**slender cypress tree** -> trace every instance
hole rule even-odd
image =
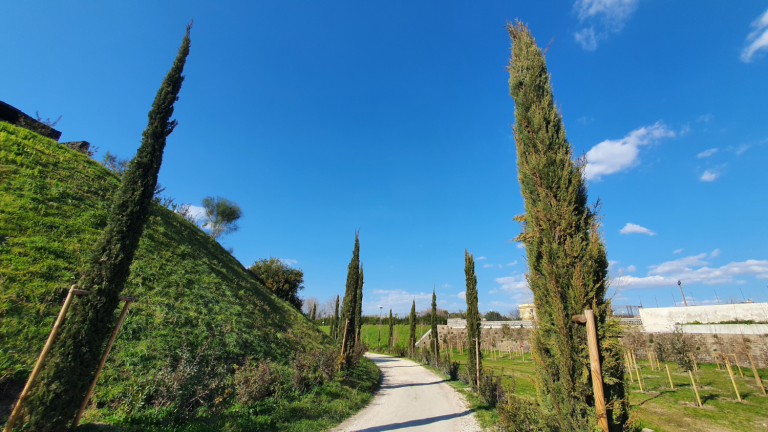
[[[410,330],[410,345],[409,352],[412,348],[416,341],[416,317],[415,298],[414,298],[409,318]]]
[[[574,431],[592,431],[597,429],[586,332],[585,327],[572,322],[572,315],[583,314],[585,309],[593,309],[595,316],[610,431],[621,431],[628,417],[628,406],[623,379],[622,353],[618,340],[620,329],[616,320],[609,320],[610,302],[604,298],[607,287],[608,264],[597,212],[599,203],[592,209],[587,205],[587,187],[584,177],[585,158],[573,159],[572,150],[566,136],[560,112],[555,104],[543,51],[536,44],[527,27],[519,22],[507,26],[512,42],[512,54],[509,66],[511,95],[515,102],[515,123],[514,133],[517,150],[518,177],[525,204],[525,213],[514,218],[522,224],[522,233],[514,239],[525,244],[528,267],[527,280],[533,293],[538,322],[531,336],[538,399],[547,428]]]
[[[467,369],[472,385],[476,387],[478,383],[476,378],[478,367],[482,375],[482,351],[477,352],[475,339],[481,339],[481,318],[478,309],[478,303],[477,280],[475,273],[473,255],[465,251],[465,266],[466,288],[465,297],[467,305],[466,320],[468,351],[468,360]],[[478,357],[480,361],[477,363]]]
[[[431,322],[431,338],[432,340],[431,345],[435,359],[439,359],[439,345],[437,325],[437,316],[436,295],[433,287],[432,303]]]
[[[339,314],[339,295],[336,296],[335,303],[335,311],[331,322],[330,329],[330,334],[332,338],[337,339],[338,331],[337,326],[338,328]]]
[[[342,352],[344,352],[346,358],[339,360],[348,363],[350,358],[349,354],[355,344],[356,319],[357,304],[356,306],[357,294],[357,290],[359,282],[359,233],[355,231],[355,243],[351,260],[348,266],[348,271],[343,308],[342,322],[340,324],[341,333],[343,333],[346,327],[346,334],[341,334],[340,333],[343,343]]]
[[[393,318],[392,309],[390,309],[389,314],[389,338],[388,336],[389,344],[389,348],[390,352],[392,351],[393,347],[394,340],[393,331],[394,320]]]
[[[314,304],[311,313],[311,319],[313,323],[316,321],[316,312],[317,308],[315,307],[318,305]]]
[[[362,318],[362,309],[363,291],[364,279],[363,270],[363,266],[361,262],[360,266],[358,283],[357,288],[357,298],[356,321],[356,336],[359,341],[361,336]]]
[[[26,429],[38,431],[64,431],[74,419],[98,367],[105,345],[115,326],[115,311],[119,303],[119,296],[128,277],[131,263],[148,217],[167,136],[171,133],[178,122],[170,119],[184,78],[182,73],[190,47],[190,22],[172,67],[163,81],[148,116],[148,126],[143,132],[141,145],[122,178],[122,182],[111,208],[106,228],[92,249],[79,283],[79,288],[88,290],[88,294],[74,301],[64,326],[25,405]]]

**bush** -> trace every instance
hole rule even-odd
[[[262,400],[274,394],[279,381],[280,375],[276,365],[267,359],[261,359],[256,365],[246,364],[246,366],[236,369],[234,377],[234,382],[237,399],[241,404],[246,405]]]
[[[456,381],[459,377],[459,369],[460,363],[454,361],[447,360],[443,362],[443,373],[449,376],[451,381]]]
[[[540,431],[539,424],[540,414],[537,407],[534,402],[514,395],[512,391],[508,391],[499,402],[497,406],[497,412],[499,419],[498,425],[500,430],[506,432],[531,432]]]
[[[495,407],[500,399],[504,398],[504,390],[501,381],[501,376],[495,377],[491,369],[490,374],[484,373],[480,376],[479,390],[478,392],[481,399],[485,404],[491,407]]]

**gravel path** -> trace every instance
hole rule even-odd
[[[355,431],[372,432],[396,430],[401,431],[438,432],[475,432],[480,430],[472,412],[463,397],[436,375],[414,362],[405,359],[370,353],[365,355],[374,361],[384,374],[382,384],[373,401],[363,410],[337,427],[334,431]]]

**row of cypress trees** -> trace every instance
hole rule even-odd
[[[79,288],[89,292],[73,302],[65,323],[24,406],[25,430],[44,431],[65,431],[74,419],[94,377],[105,346],[116,323],[115,311],[118,306],[120,294],[128,277],[131,264],[147,221],[167,138],[178,124],[171,118],[184,78],[182,74],[190,48],[191,21],[187,28],[173,65],[162,82],[148,115],[148,124],[142,135],[141,144],[134,158],[129,164],[109,212],[107,227],[92,249],[78,284]]]

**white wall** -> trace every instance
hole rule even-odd
[[[702,324],[700,325],[684,325],[680,326],[683,332],[683,333],[694,334],[732,334],[757,335],[768,334],[768,324],[753,324],[749,325],[739,324]]]
[[[737,304],[658,308],[639,308],[645,332],[670,332],[674,330],[675,324],[689,323],[697,321],[703,324],[735,320],[745,320],[768,321],[768,303],[743,303]]]

